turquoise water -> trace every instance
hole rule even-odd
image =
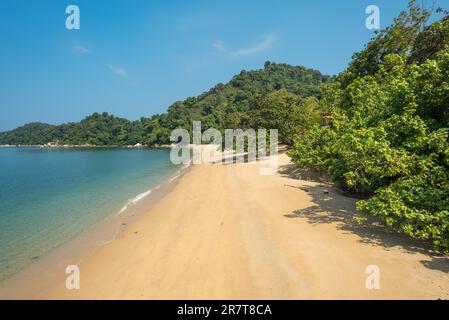
[[[180,167],[172,164],[169,159],[169,150],[157,149],[55,149],[33,148],[0,148],[0,281],[8,277],[67,241],[107,216],[119,212],[130,199],[138,200],[150,190],[178,172]]]

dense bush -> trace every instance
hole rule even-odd
[[[449,121],[449,39],[446,32],[449,28],[449,21],[447,17],[424,28],[420,25],[427,17],[429,12],[417,10],[412,0],[409,13],[402,13],[393,26],[384,31],[369,44],[364,51],[356,55],[348,70],[337,78],[339,89],[333,94],[339,96],[326,106],[334,116],[332,128],[317,128],[306,132],[297,140],[290,154],[295,162],[303,166],[327,172],[341,187],[354,192],[365,193],[371,196],[368,200],[360,201],[357,206],[361,212],[379,217],[389,226],[415,238],[431,240],[436,248],[443,251],[449,251]],[[402,36],[397,30],[407,30]],[[372,60],[373,52],[380,53]],[[443,42],[434,43],[435,39]]]

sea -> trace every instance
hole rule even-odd
[[[0,147],[0,281],[7,279],[50,253],[107,218],[124,214],[146,198],[163,183],[179,175],[183,168],[170,162],[169,149],[131,148],[51,148],[29,147]]]

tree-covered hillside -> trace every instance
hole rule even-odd
[[[261,125],[266,117],[260,110],[266,108],[265,98],[270,94],[279,91],[277,97],[282,100],[288,95],[297,100],[296,107],[301,108],[302,100],[308,97],[320,98],[320,84],[328,81],[328,77],[322,75],[319,71],[282,64],[266,62],[264,68],[256,71],[243,71],[226,84],[219,84],[199,96],[176,102],[168,108],[166,113],[134,121],[130,121],[104,113],[95,113],[78,123],[70,123],[57,126],[38,123],[32,123],[8,132],[0,134],[0,144],[23,145],[35,145],[47,143],[81,145],[85,144],[96,145],[129,145],[140,143],[147,145],[169,143],[169,136],[171,131],[176,128],[191,129],[193,120],[203,121],[203,130],[212,127],[221,130],[228,128],[236,128],[257,127]],[[296,115],[289,112],[289,103],[283,112],[294,120]],[[292,139],[285,136],[285,140]],[[308,102],[310,108],[310,98]]]
[[[431,240],[437,249],[449,251],[449,36],[449,17],[445,16],[440,20],[429,25],[425,24],[430,13],[411,1],[408,11],[403,12],[393,25],[379,33],[361,52],[357,53],[347,69],[322,94],[322,106],[333,115],[333,125],[329,130],[315,126],[298,138],[290,154],[299,165],[328,173],[336,183],[344,189],[369,195],[370,199],[357,203],[361,212],[381,217],[387,226],[416,238]]]

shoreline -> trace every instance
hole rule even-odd
[[[59,149],[82,148],[86,149],[93,148],[91,149],[100,148],[133,148],[137,149],[141,148],[160,149],[171,149],[172,145],[165,144],[147,145],[90,145],[60,145],[47,144],[43,145],[0,145],[0,148],[38,148]]]
[[[286,154],[278,154],[280,172],[270,176],[259,176],[259,163],[192,165],[151,208],[145,207],[143,212],[117,238],[80,261],[81,289],[68,291],[65,287],[65,275],[63,267],[59,269],[60,279],[46,282],[46,287],[35,295],[24,294],[24,287],[17,286],[13,289],[21,298],[46,299],[289,299],[449,299],[449,256],[435,255],[421,243],[390,232],[375,222],[360,226],[353,221],[356,200],[343,195],[334,187],[313,181],[299,179],[287,173],[292,163]],[[381,290],[367,290],[366,285],[366,267],[377,265],[381,271]],[[14,293],[2,294],[0,288],[0,295],[8,299],[15,298]]]
[[[60,270],[64,270],[67,265],[78,265],[94,254],[103,247],[120,238],[123,233],[133,222],[150,209],[176,186],[180,178],[190,170],[190,165],[183,165],[178,171],[171,176],[167,178],[158,185],[129,199],[118,212],[112,212],[61,245],[52,249],[45,255],[39,258],[21,270],[0,282],[0,299],[32,299],[37,296],[48,288],[48,283],[53,283],[64,280],[66,275]]]

